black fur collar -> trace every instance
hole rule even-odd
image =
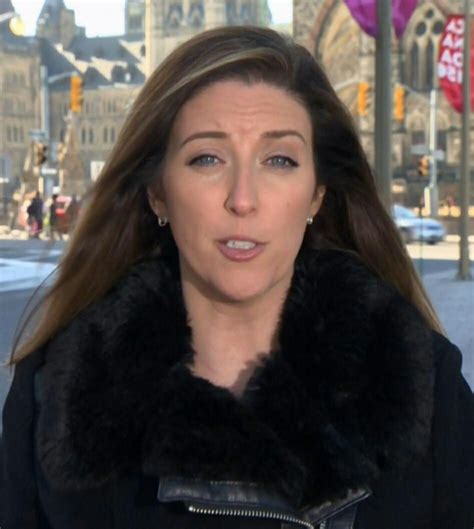
[[[304,251],[297,261],[293,282],[281,317],[280,350],[271,354],[253,376],[241,400],[234,398],[230,392],[192,375],[186,367],[193,355],[175,260],[141,262],[105,299],[87,309],[50,343],[38,383],[40,406],[37,449],[42,468],[54,488],[73,490],[94,487],[133,471],[158,476],[163,475],[258,482],[276,489],[296,503],[329,499],[358,486],[370,486],[384,472],[401,472],[426,452],[430,438],[433,374],[430,332],[414,309],[349,254],[337,250]]]

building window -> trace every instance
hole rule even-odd
[[[425,145],[425,131],[423,130],[416,130],[412,132],[411,137],[412,138],[411,143],[413,145]]]
[[[19,130],[19,138],[20,142],[24,143],[24,131],[23,127],[20,127]]]
[[[104,127],[103,132],[103,141],[104,143],[108,143],[108,128],[106,127]]]
[[[447,152],[447,132],[446,130],[442,130],[437,132],[437,144],[436,148],[443,151]]]
[[[89,128],[89,144],[93,144],[94,142],[94,132],[92,128]]]
[[[435,86],[434,68],[435,64],[435,53],[433,41],[430,38],[427,48],[426,70],[426,74],[425,87],[428,88],[434,88]]]
[[[432,2],[427,1],[419,6],[413,15],[404,37],[404,46],[408,62],[406,71],[408,83],[417,90],[426,91],[436,87],[436,63],[439,47],[441,35],[444,27],[444,16]]]
[[[128,27],[129,31],[133,31],[142,30],[143,28],[142,16],[138,15],[130,15],[128,19]]]
[[[417,42],[414,42],[411,51],[411,58],[410,56],[411,62],[411,82],[414,87],[419,88],[419,50]]]
[[[86,130],[83,128],[81,131],[81,143],[84,144],[86,143]]]
[[[13,142],[18,142],[18,131],[17,127],[13,127]]]
[[[113,126],[110,131],[110,139],[111,143],[114,143],[115,141],[115,129]]]
[[[7,126],[7,141],[10,142],[12,141],[12,131],[10,126]]]

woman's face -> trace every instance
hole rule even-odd
[[[160,191],[149,189],[150,204],[157,215],[167,217],[179,251],[182,282],[189,282],[209,299],[227,302],[246,302],[280,291],[284,296],[292,278],[294,261],[301,245],[308,218],[316,214],[322,202],[325,188],[317,187],[312,152],[312,129],[309,115],[302,105],[281,89],[265,83],[247,84],[233,79],[210,85],[185,104],[177,116],[172,131],[161,175]]]

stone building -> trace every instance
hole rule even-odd
[[[12,31],[11,24],[0,22],[0,77],[2,89],[0,93],[0,184],[4,173],[12,172],[11,188],[0,187],[0,195],[10,197],[21,182],[23,191],[42,189],[49,195],[53,186],[60,184],[62,194],[83,194],[95,176],[94,172],[106,159],[118,135],[128,110],[145,80],[147,71],[153,68],[178,44],[191,36],[207,28],[223,24],[240,24],[247,23],[267,25],[271,18],[267,0],[125,0],[125,34],[120,36],[87,38],[84,28],[77,27],[74,11],[68,8],[64,0],[45,0],[37,21],[36,37],[21,37]],[[34,164],[33,143],[29,133],[47,130],[48,158],[42,169],[43,178]],[[81,112],[72,116],[70,112],[70,80],[72,75],[79,75],[83,82],[83,100]],[[10,0],[0,0],[0,15],[15,14]],[[43,66],[43,82],[40,73],[40,66]]]
[[[294,0],[293,32],[296,40],[308,48],[322,64],[340,96],[352,112],[359,127],[364,147],[372,161],[374,154],[374,95],[375,65],[375,40],[362,31],[352,17],[343,0]],[[419,158],[411,153],[412,145],[427,145],[429,134],[429,94],[431,89],[437,89],[436,65],[441,34],[448,13],[462,13],[462,0],[420,0],[404,34],[400,40],[393,38],[392,55],[393,83],[403,85],[406,90],[406,114],[403,122],[393,122],[393,145],[392,158],[394,174],[414,182],[419,181],[417,166]],[[438,129],[437,138],[437,147],[446,153],[446,159],[438,164],[439,178],[450,194],[454,192],[450,185],[456,182],[458,176],[461,144],[460,135],[461,119],[439,91],[437,118]],[[360,82],[366,82],[370,85],[368,116],[357,116],[358,87]]]
[[[146,8],[146,37],[147,59],[146,71],[148,76],[163,59],[177,46],[195,34],[218,26],[248,24],[264,26],[270,25],[271,15],[267,0],[144,0]]]
[[[15,34],[14,17],[14,10],[10,0],[0,0],[0,15],[3,19],[0,23],[0,190],[3,211],[6,198],[10,196],[22,179],[23,167],[30,144],[30,130],[39,128],[39,69],[40,61],[38,41],[31,37],[25,37]]]

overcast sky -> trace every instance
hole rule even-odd
[[[115,35],[122,34],[124,30],[124,8],[125,0],[65,0],[66,6],[75,10],[76,16],[76,23],[80,26],[86,26],[87,36],[106,35]],[[35,33],[36,20],[44,0],[11,0],[17,12],[21,15],[26,27],[26,34],[31,35]],[[292,18],[292,0],[267,0],[273,15],[274,23],[290,22]]]

